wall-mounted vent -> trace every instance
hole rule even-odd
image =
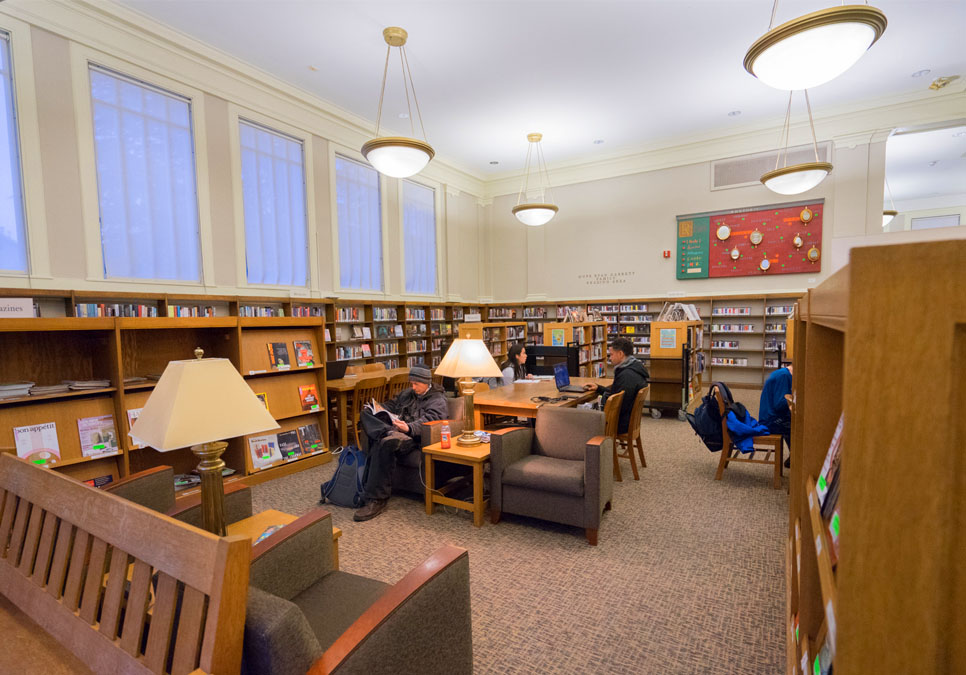
[[[711,190],[720,190],[759,184],[761,175],[776,168],[777,150],[712,161],[711,166]],[[791,146],[788,150],[788,165],[815,161],[815,153],[812,145]],[[831,143],[818,144],[819,161],[829,162],[831,154]]]

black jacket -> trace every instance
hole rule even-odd
[[[618,427],[618,433],[625,433],[628,429],[632,407],[636,396],[640,389],[648,385],[649,379],[649,373],[641,362],[632,356],[628,356],[614,371],[615,376],[611,387],[598,387],[597,393],[603,396],[604,403],[610,395],[623,391],[624,395],[621,405]]]
[[[448,404],[442,391],[434,385],[422,396],[417,396],[410,386],[394,398],[385,402],[383,406],[409,424],[410,430],[408,435],[415,439],[420,439],[423,423],[431,421],[446,419],[449,411]]]

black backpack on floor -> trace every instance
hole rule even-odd
[[[714,387],[718,387],[722,394],[727,411],[735,403],[729,388],[723,382],[713,382],[709,388],[708,394],[703,397],[702,402],[695,410],[693,414],[689,413],[685,416],[695,432],[712,452],[721,451],[723,442],[721,430],[721,418],[716,398],[713,393]]]
[[[355,446],[348,446],[332,452],[338,456],[338,464],[332,478],[328,481],[321,484],[321,495],[320,504],[328,501],[339,506],[354,508],[360,508],[365,502],[363,495],[368,463],[368,455]]]

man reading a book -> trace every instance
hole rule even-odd
[[[397,458],[418,449],[424,423],[444,419],[448,413],[448,406],[442,390],[432,384],[432,374],[428,367],[422,364],[410,368],[409,377],[411,386],[392,399],[362,412],[365,419],[363,424],[368,440],[369,465],[364,491],[365,505],[354,513],[354,521],[365,521],[374,518],[386,508],[392,489],[391,481]],[[382,420],[382,426],[372,420]]]

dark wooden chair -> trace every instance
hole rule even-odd
[[[617,435],[617,442],[625,449],[623,453],[618,452],[616,457],[630,460],[634,479],[639,481],[639,475],[634,454],[635,445],[641,462],[642,468],[646,468],[646,464],[640,432],[640,428],[644,405],[649,393],[650,386],[640,388],[635,398],[632,408],[627,433]]]
[[[374,377],[360,380],[355,386],[349,408],[349,425],[357,447],[362,447],[358,426],[360,421],[360,416],[362,408],[366,403],[374,399],[378,402],[385,401],[386,377]]]
[[[721,418],[722,430],[722,448],[715,480],[721,480],[725,469],[731,462],[761,464],[774,464],[773,489],[780,489],[783,469],[782,448],[783,439],[781,435],[773,434],[752,437],[754,445],[769,446],[761,450],[756,450],[750,453],[751,457],[741,457],[737,448],[733,445],[727,425],[724,399],[717,387],[713,387],[714,392]],[[756,459],[755,455],[759,452],[765,452],[765,459]]]
[[[408,373],[400,373],[395,375],[388,381],[386,398],[390,399],[394,398],[409,387],[409,377]]]
[[[604,405],[605,427],[605,436],[611,438],[613,447],[613,467],[614,479],[619,482],[622,482],[622,473],[619,465],[617,447],[617,440],[620,411],[624,394],[623,390],[608,397]]]

